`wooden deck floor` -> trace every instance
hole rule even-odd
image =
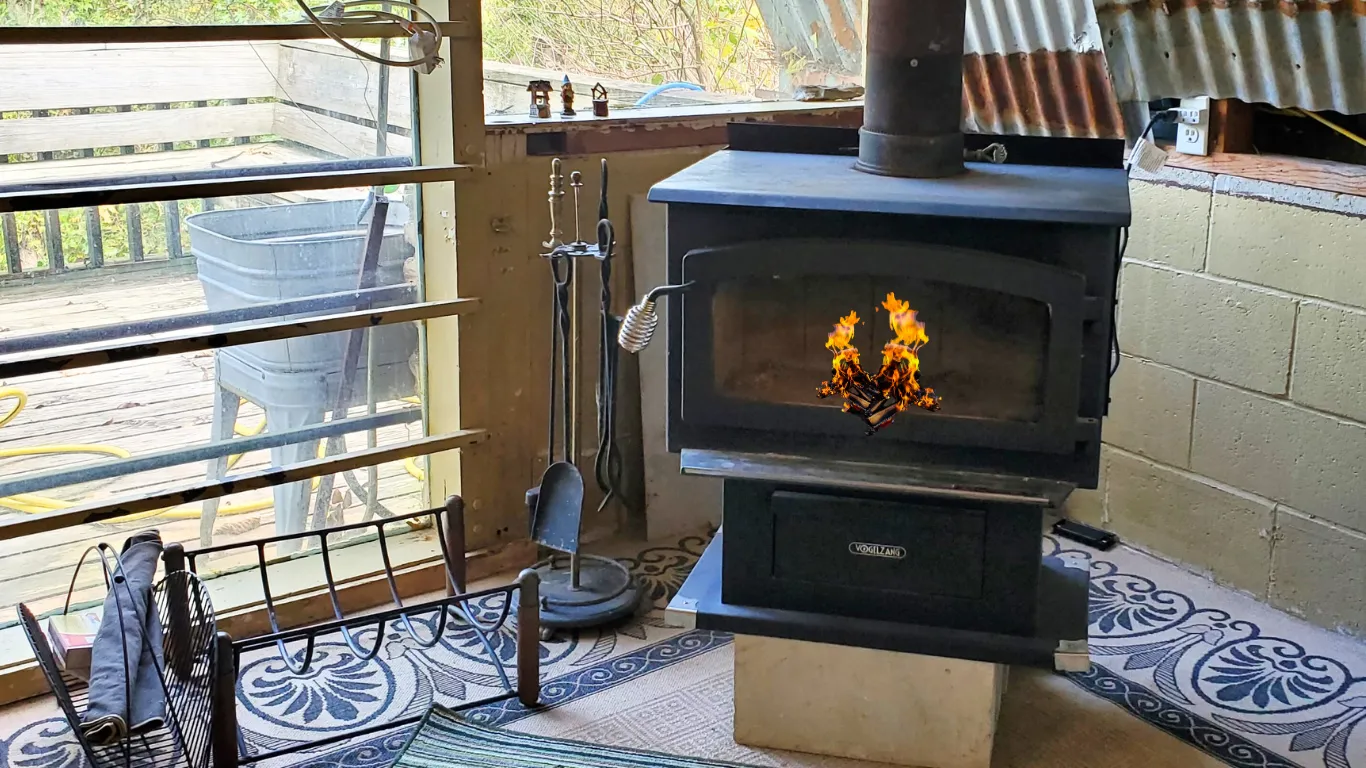
[[[0,431],[0,450],[62,445],[114,445],[135,455],[209,442],[212,412],[214,352],[201,352],[0,381],[0,389],[16,387],[27,393],[27,407]],[[0,282],[0,351],[6,337],[170,315],[204,309],[204,298],[191,260],[175,264],[148,264],[12,282]],[[198,542],[198,504],[138,521],[85,526],[0,543],[0,616],[11,617],[10,606],[23,600],[44,609],[56,607],[70,580],[73,567],[86,547],[103,540],[116,546],[135,530],[158,528],[166,541]],[[39,494],[69,503],[130,495],[204,477],[205,465],[194,463],[77,486],[47,490]],[[397,463],[379,468],[380,501],[395,513],[417,510],[421,502],[420,483]],[[109,460],[99,455],[69,453],[0,459],[0,478]],[[254,539],[273,533],[273,510],[219,517],[214,543]],[[380,429],[377,439],[380,445],[419,437],[420,423]],[[239,472],[269,465],[268,450],[246,454],[232,471]],[[364,502],[352,495],[344,513],[348,523],[362,519]],[[244,404],[238,423],[246,427],[260,422],[261,410]],[[270,499],[269,490],[228,497],[225,505]],[[365,434],[347,436],[348,451],[365,447]],[[0,520],[20,514],[0,499]],[[0,416],[9,412],[13,399],[0,401]],[[404,406],[400,403],[384,403],[380,411]]]

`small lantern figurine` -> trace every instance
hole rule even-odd
[[[608,117],[608,108],[607,91],[601,83],[597,83],[591,88],[592,104],[592,110],[595,117]]]
[[[561,89],[561,98],[563,107],[561,113],[561,117],[572,117],[576,116],[576,112],[573,108],[573,104],[575,97],[574,89],[567,74],[563,78]]]
[[[530,116],[534,118],[547,119],[551,117],[550,96],[553,88],[549,80],[534,80],[529,83],[527,90],[531,95]]]

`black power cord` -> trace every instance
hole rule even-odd
[[[1111,359],[1109,375],[1112,379],[1120,367],[1121,354],[1117,331],[1117,313],[1119,297],[1119,277],[1129,238],[1129,227],[1121,227],[1117,245],[1114,264],[1115,292],[1112,302],[1111,333]]]
[[[1150,119],[1136,141],[1135,146],[1147,139],[1153,129],[1159,121],[1175,119],[1179,114],[1179,110],[1174,108],[1161,110],[1152,113]],[[1126,160],[1124,167],[1127,173],[1132,164],[1130,161]]]

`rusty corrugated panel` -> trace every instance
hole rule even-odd
[[[1366,0],[1158,0],[1096,0],[1096,10],[1119,99],[1127,102],[1203,95],[1313,110],[1334,110],[1345,114],[1366,113]]]
[[[1110,79],[1091,0],[969,0],[966,34],[965,89],[965,131],[1022,135],[1122,138],[1123,125]]]
[[[964,129],[969,132],[1020,135],[1108,138],[1123,138],[1123,123],[1108,75],[1104,55],[1100,52],[1066,52],[1037,51],[1028,53],[998,54],[967,54],[964,67]]]
[[[1122,138],[1123,128],[1091,0],[968,0],[964,71],[964,131],[1023,135]],[[861,0],[757,0],[778,51],[796,50],[816,72],[845,78],[862,71]]]

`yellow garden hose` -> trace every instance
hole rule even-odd
[[[100,454],[122,459],[132,458],[129,452],[116,446],[85,444],[73,444],[20,448],[0,448],[0,459],[27,456],[63,454]],[[40,514],[74,507],[74,503],[33,494],[17,494],[10,497],[0,497],[0,505],[26,514]],[[124,523],[157,516],[173,519],[196,519],[202,516],[200,509],[175,507],[147,511],[110,520],[111,523]],[[14,420],[27,404],[27,394],[16,388],[0,389],[0,401],[15,399],[15,405],[0,418],[0,428]],[[268,498],[259,501],[221,506],[216,514],[220,517],[245,514],[271,508],[274,504]],[[249,428],[234,424],[234,433],[239,436],[250,437],[261,433],[266,427],[265,417]],[[421,482],[426,476],[412,458],[405,460],[405,470]],[[227,466],[229,470],[240,461],[242,453],[228,456]],[[319,441],[318,458],[325,457],[326,441]],[[314,477],[310,489],[316,491],[321,482],[321,477]],[[403,398],[409,402],[421,402],[414,398]]]

